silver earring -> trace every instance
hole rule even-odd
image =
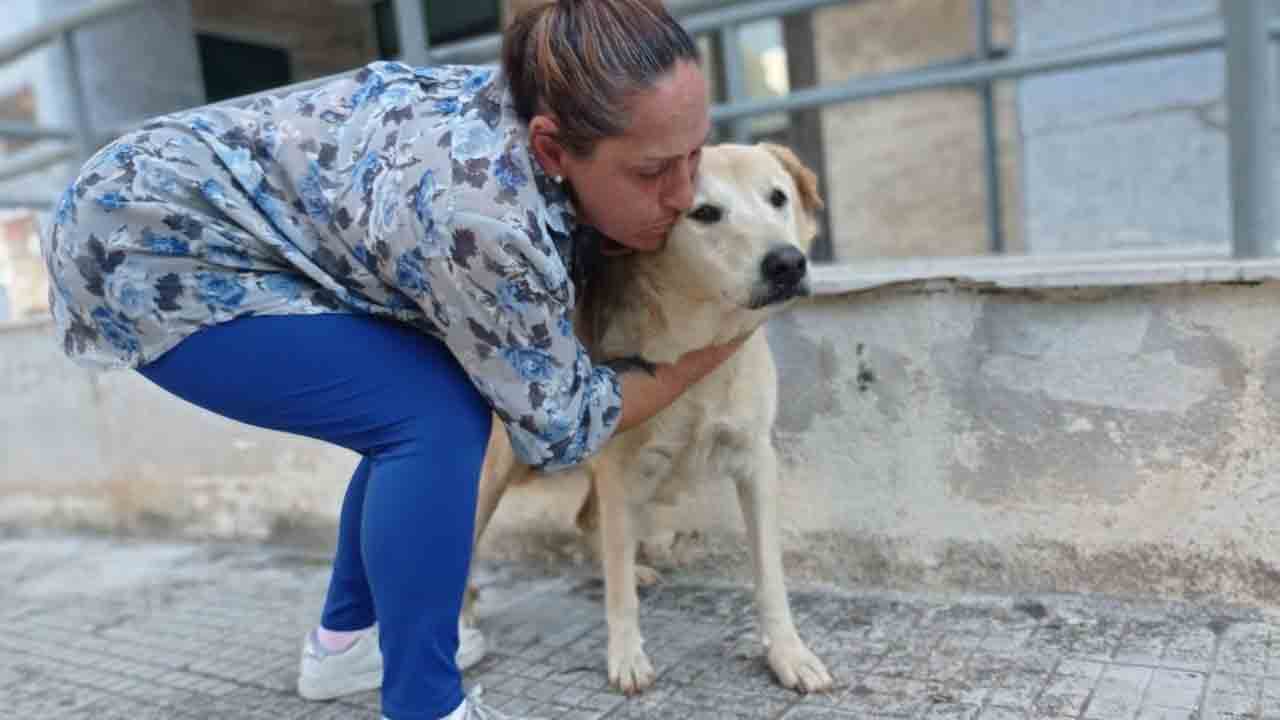
[[[563,177],[560,175],[555,175],[553,179],[556,184],[561,184],[563,181]]]

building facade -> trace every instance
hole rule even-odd
[[[1146,248],[1225,246],[1230,233],[1222,51],[1209,52],[998,82],[993,88],[1003,252],[1015,254]],[[974,87],[911,93],[749,120],[749,138],[787,143],[818,172],[827,202],[818,259],[855,263],[866,259],[984,255],[991,252],[981,102]],[[400,35],[393,0],[154,0],[145,9],[77,33],[91,126],[101,135],[142,117],[344,72],[371,60],[398,56]],[[738,28],[734,47],[714,32],[698,37],[718,101],[726,100],[725,53],[738,52],[749,97],[781,96],[793,90],[969,60],[976,52],[970,0],[852,0],[800,15],[754,21]],[[1218,0],[1170,0],[1126,3],[990,0],[993,55],[1023,55],[1079,49],[1218,21]],[[74,119],[61,56],[49,48],[0,68],[0,120],[70,126]],[[0,217],[0,281],[6,289],[0,319],[43,315],[42,281],[25,279],[33,263],[30,239],[38,230],[39,214],[7,213]],[[498,31],[519,9],[542,0],[422,0],[431,45],[458,42]],[[8,0],[12,33],[64,14],[90,0]],[[71,163],[0,184],[0,191],[53,194],[74,169]],[[0,161],[40,147],[0,138]],[[668,0],[677,9],[688,0]]]

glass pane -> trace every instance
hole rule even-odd
[[[424,0],[426,17],[431,45],[437,45],[460,41],[480,35],[496,32],[500,29],[500,6],[498,0],[469,0],[462,2],[455,0]]]
[[[787,56],[783,35],[781,19],[769,18],[741,25],[738,32],[748,96],[753,99],[784,96],[790,92]],[[785,129],[788,123],[787,113],[775,113],[753,118],[750,122],[752,136],[772,134]]]

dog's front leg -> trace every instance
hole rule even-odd
[[[629,696],[647,690],[654,682],[655,672],[644,650],[638,617],[639,611],[635,577],[636,533],[626,492],[625,480],[622,476],[616,453],[606,450],[591,465],[590,470],[599,501],[600,539],[606,591],[606,618],[608,630],[608,671],[610,684]]]
[[[779,681],[786,687],[804,692],[826,691],[833,685],[832,677],[823,663],[802,641],[795,626],[785,586],[778,514],[777,459],[769,438],[765,436],[755,441],[751,452],[746,455],[751,459],[733,470],[753,557],[757,609],[764,634],[769,645],[768,660]]]

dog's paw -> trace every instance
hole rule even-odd
[[[608,661],[609,680],[612,687],[626,695],[630,696],[643,692],[652,686],[657,675],[642,647],[642,643],[638,635],[631,635],[628,639],[615,642],[611,639],[609,644]]]
[[[660,584],[663,580],[661,573],[653,568],[645,565],[635,565],[635,573],[636,583],[638,587],[646,588]]]
[[[479,592],[475,586],[469,583],[467,587],[460,619],[460,627],[474,628],[478,626],[478,621],[476,605],[479,597]]]
[[[824,692],[832,688],[834,681],[824,663],[799,640],[774,645],[768,652],[769,663],[781,684],[786,687],[804,693]]]

